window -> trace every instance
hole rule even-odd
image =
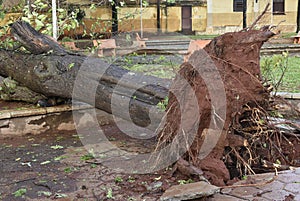
[[[283,0],[273,0],[273,14],[284,14],[285,10],[285,6],[283,5],[285,5],[285,1]]]
[[[243,0],[234,0],[233,3],[233,11],[236,12],[243,12]]]

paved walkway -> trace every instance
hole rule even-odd
[[[256,175],[248,176],[247,180],[236,183],[234,188],[224,188],[220,190],[220,193],[214,195],[211,200],[216,201],[224,201],[228,200],[233,201],[243,200],[260,201],[282,201],[286,200],[287,201],[291,200],[300,201],[300,168],[296,168],[298,169],[279,172],[277,176],[273,173],[260,174]]]
[[[160,199],[162,201],[172,201],[189,200],[193,199],[196,200],[202,197],[207,197],[207,200],[212,201],[282,201],[300,201],[300,168],[286,171],[282,171],[275,175],[275,173],[270,173],[260,174],[248,176],[246,180],[240,181],[236,183],[232,186],[227,186],[222,188],[211,185],[205,182],[199,182],[190,184],[174,186],[167,190],[164,194]]]

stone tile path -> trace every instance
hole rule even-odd
[[[238,182],[233,185],[236,187],[228,188],[221,188],[220,193],[214,195],[210,200],[217,201],[226,200],[226,199],[234,201],[242,200],[261,201],[285,201],[283,200],[289,201],[291,200],[300,201],[300,168],[296,168],[298,169],[278,172],[278,176],[273,173],[268,173],[248,176],[247,180]]]
[[[184,185],[173,186],[172,189],[166,191],[164,195],[159,199],[162,201],[175,201],[195,199],[196,200],[204,196],[206,197],[206,200],[215,201],[245,201],[243,200],[252,201],[300,201],[300,168],[295,168],[297,169],[278,172],[278,174],[272,173],[259,174],[255,175],[248,176],[246,180],[240,181],[231,186],[222,187],[218,187],[202,182]],[[209,195],[213,195],[209,197]]]

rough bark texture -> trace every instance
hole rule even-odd
[[[226,139],[229,132],[235,116],[236,116],[245,104],[253,104],[262,108],[266,108],[268,101],[269,94],[262,85],[259,62],[260,54],[260,49],[264,42],[274,35],[271,31],[250,30],[243,32],[227,33],[216,38],[204,48],[205,52],[202,50],[198,50],[193,53],[187,63],[183,63],[178,75],[171,87],[172,93],[169,94],[169,103],[167,113],[166,123],[160,134],[160,147],[170,143],[176,136],[180,135],[183,137],[178,146],[183,149],[187,146],[186,143],[190,143],[191,145],[187,152],[185,159],[202,169],[206,178],[216,185],[224,185],[229,179],[229,172],[223,162],[222,158],[224,151],[224,147],[228,145]],[[217,143],[213,150],[205,158],[201,159],[201,147],[209,132],[213,134],[217,132],[218,128],[222,131],[220,136],[216,136]],[[216,108],[216,106],[226,109],[225,119],[219,118],[218,113],[220,108]],[[198,111],[195,106],[190,100],[194,95],[198,101]],[[219,82],[223,82],[225,93],[225,97],[222,96],[222,86],[213,86]],[[212,60],[217,69],[210,68]],[[188,82],[184,84],[182,82],[182,78]],[[185,113],[191,114],[182,118]],[[216,102],[211,102],[213,98]],[[188,85],[192,87],[189,90]],[[187,141],[192,139],[192,142]]]
[[[115,114],[128,119],[128,116],[124,116],[122,111],[126,110],[130,111],[130,118],[137,124],[141,126],[148,126],[151,122],[149,115],[149,110],[167,95],[170,81],[166,80],[131,72],[110,64],[99,58],[89,57],[70,53],[64,50],[59,44],[45,36],[37,32],[25,22],[15,22],[12,26],[12,33],[17,40],[29,51],[34,54],[26,54],[22,52],[0,50],[0,75],[4,77],[10,77],[30,89],[47,97],[73,98],[93,105],[98,108],[111,113],[112,106],[118,109],[119,113]],[[157,110],[152,121],[160,121],[161,114]],[[114,93],[114,102],[110,101]],[[130,99],[130,105],[127,104],[126,100]],[[134,93],[129,93],[134,90]]]
[[[26,22],[22,21],[18,21],[11,26],[11,33],[15,38],[17,40],[29,51],[33,54],[53,53],[62,55],[67,54],[66,50],[59,45],[54,39],[49,36],[42,34],[38,32]]]

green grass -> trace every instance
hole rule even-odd
[[[199,35],[193,35],[189,36],[189,38],[195,40],[200,40],[198,39],[203,40],[210,40],[220,35],[215,34],[211,34],[209,35],[205,34],[201,35],[203,34]]]
[[[279,55],[267,56],[261,58],[261,68],[263,77],[268,80],[269,83],[275,86],[281,76],[284,70],[284,75],[282,81],[278,87],[277,91],[292,92],[300,92],[300,57],[293,56],[289,56],[287,53],[283,55]],[[122,66],[132,71],[142,72],[146,74],[151,75],[162,78],[174,78],[176,74],[175,72],[179,69],[180,64],[175,64],[165,59],[165,61],[152,64],[139,64],[129,63]],[[160,60],[163,60],[163,57],[161,57]]]
[[[135,71],[144,73],[146,75],[150,75],[161,78],[165,78],[170,79],[174,78],[176,74],[173,69],[174,68],[176,68],[178,71],[179,66],[165,65],[154,65],[140,64],[136,64],[129,67],[125,66],[123,67],[125,68],[132,71]]]
[[[262,75],[269,80],[271,84],[277,83],[281,76],[285,65],[286,65],[286,70],[284,71],[284,75],[281,83],[278,88],[278,91],[293,92],[300,92],[300,58],[295,56],[289,56],[285,57],[280,55],[275,55],[271,57],[264,57],[261,59],[261,63]],[[267,61],[268,63],[269,61],[269,67],[267,67],[267,71],[265,66]]]
[[[283,33],[281,34],[281,38],[290,38],[297,35],[297,33],[293,32],[289,32],[287,33]]]

